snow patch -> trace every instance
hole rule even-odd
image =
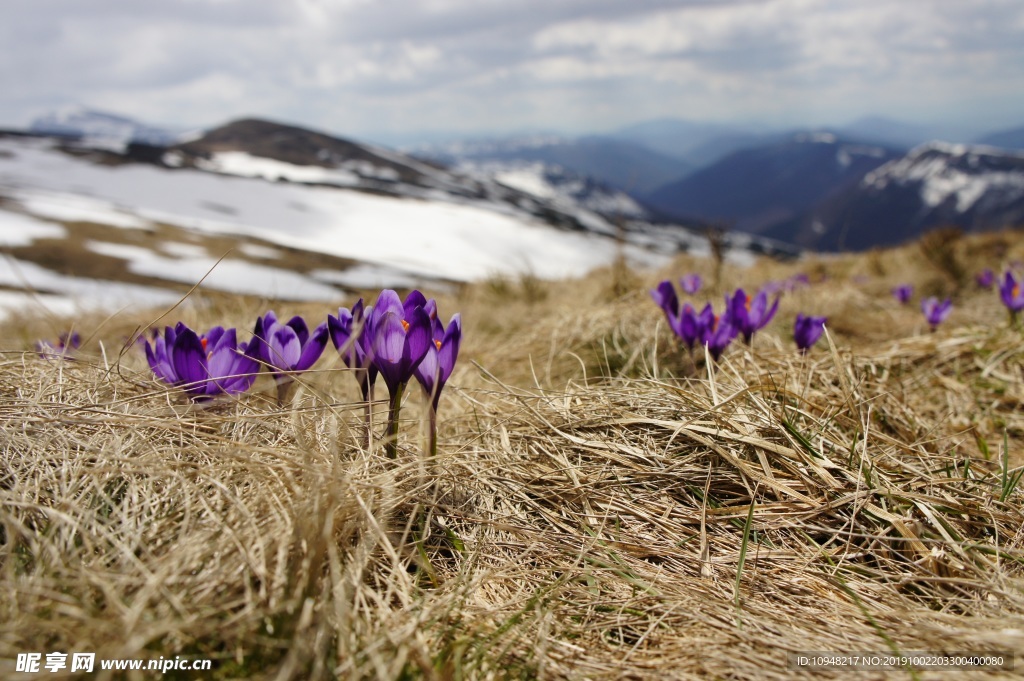
[[[200,245],[180,242],[163,242],[158,245],[159,250],[166,254],[176,258],[199,258],[208,256],[208,252],[206,248]]]
[[[15,292],[16,296],[8,296],[8,302],[18,307],[27,300],[29,305],[45,304],[53,313],[66,314],[95,310],[115,310],[126,307],[141,308],[174,304],[181,296],[174,292],[154,287],[89,279],[64,275],[46,269],[36,264],[11,258],[2,258],[0,262],[0,285],[44,293],[38,300],[35,294]],[[48,303],[52,303],[56,306],[51,309]]]
[[[35,239],[57,239],[66,237],[67,231],[61,226],[45,222],[24,214],[0,209],[0,246],[13,247],[30,245]]]
[[[215,153],[210,159],[198,159],[194,162],[198,168],[207,171],[244,177],[260,178],[271,181],[286,180],[290,182],[317,184],[332,184],[342,186],[354,186],[359,184],[359,176],[348,170],[330,169],[318,166],[303,166],[266,158],[253,156],[245,152],[237,151],[228,151]]]

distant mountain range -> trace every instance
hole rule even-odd
[[[38,117],[32,121],[29,127],[30,132],[42,135],[52,135],[84,139],[89,144],[96,146],[123,146],[132,142],[160,145],[167,145],[175,143],[188,134],[188,130],[167,128],[138,122],[127,117],[77,106],[71,106]]]
[[[1011,150],[1024,150],[1024,127],[1020,127],[1012,129],[996,132],[983,136],[976,141],[980,144]]]
[[[437,145],[422,145],[408,150],[414,155],[450,165],[462,162],[510,162],[543,163],[548,166],[587,176],[636,196],[642,195],[693,170],[691,164],[631,141],[602,136],[588,136],[572,139],[547,135],[464,141]]]
[[[784,132],[668,119],[643,123],[602,134],[571,138],[545,134],[418,146],[404,153],[280,123],[248,118],[190,136],[103,112],[74,110],[36,119],[32,132],[77,138],[84,144],[98,140],[128,140],[123,158],[161,165],[303,183],[345,187],[390,195],[478,202],[519,212],[563,229],[610,234],[625,231],[640,239],[675,239],[682,248],[711,222],[756,236],[754,249],[774,249],[763,237],[817,249],[864,248],[901,241],[939,224],[955,224],[971,230],[1019,222],[1015,189],[1023,172],[1012,149],[1024,147],[1024,127],[995,133],[977,139],[998,149],[921,143],[942,130],[871,116],[833,130]],[[933,200],[943,183],[962,183],[951,202]]]
[[[867,172],[861,180],[822,201],[797,218],[781,222],[763,232],[767,235],[809,248],[829,250],[857,250],[897,244],[917,237],[928,229],[941,226],[957,226],[968,231],[989,230],[1024,225],[1024,153],[1011,153],[991,147],[959,145],[935,142],[917,147],[907,154]]]
[[[899,155],[895,150],[844,139],[830,132],[798,133],[782,141],[734,152],[721,160],[678,181],[659,188],[644,198],[650,205],[672,216],[697,216],[701,219],[719,221],[745,232],[760,233],[782,221],[792,219],[828,196],[859,180],[869,171]]]

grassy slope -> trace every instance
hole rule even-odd
[[[118,354],[124,338],[152,319],[78,319],[86,343],[81,362],[43,361],[27,351],[33,338],[57,334],[63,322],[41,318],[8,321],[0,366],[0,522],[0,671],[20,651],[96,651],[101,658],[190,655],[216,658],[214,678],[586,678],[818,678],[822,673],[787,670],[786,651],[1018,651],[1024,649],[1022,492],[1004,485],[1004,469],[1024,464],[1024,346],[993,292],[980,292],[931,265],[923,251],[953,274],[1024,257],[1013,234],[806,263],[800,267],[822,282],[784,298],[778,320],[748,348],[733,347],[716,373],[678,352],[646,291],[658,278],[611,270],[574,282],[491,281],[439,300],[444,315],[460,309],[466,324],[462,359],[442,401],[439,459],[423,458],[418,394],[410,397],[398,462],[363,448],[355,383],[330,353],[305,378],[290,409],[277,408],[269,382],[242,399],[198,411],[152,381],[137,349]],[[929,335],[917,309],[897,306],[887,290],[908,280],[926,292],[957,294],[956,311],[939,332]],[[246,327],[266,308],[258,301],[221,297],[167,315],[200,326],[226,321]],[[788,330],[797,311],[829,315],[833,347],[822,341],[806,359],[793,352]],[[798,268],[765,262],[750,271],[725,271],[728,288],[793,274]],[[277,312],[323,318],[327,309],[278,306]],[[666,275],[708,266],[683,259]],[[419,546],[412,536],[423,518],[428,531]]]

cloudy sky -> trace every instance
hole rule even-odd
[[[1024,2],[1013,0],[441,0],[7,0],[0,32],[0,125],[22,126],[41,113],[74,102],[164,124],[208,127],[244,115],[257,115],[378,141],[404,142],[426,130],[476,134],[546,130],[574,133],[602,131],[644,120],[667,117],[776,126],[842,124],[871,113],[914,122],[962,126],[978,131],[1024,126]]]

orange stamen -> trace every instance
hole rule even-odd
[[[201,338],[200,340],[202,348],[205,351],[207,347],[208,342],[208,338]]]
[[[407,332],[409,328],[409,323],[405,320],[401,320],[401,323],[403,327],[403,330]]]
[[[440,350],[442,344],[440,340],[434,340],[437,350]]]

